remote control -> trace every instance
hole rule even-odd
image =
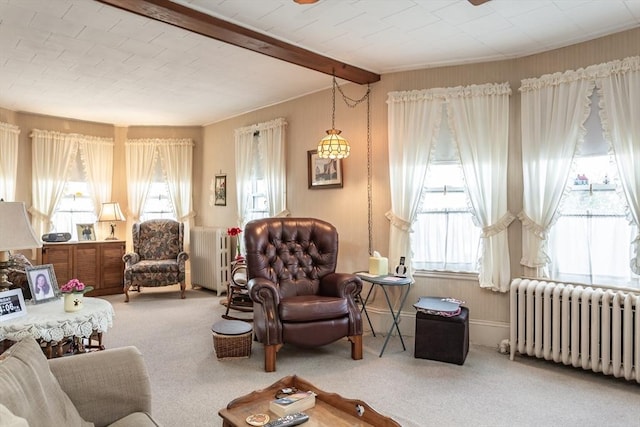
[[[302,412],[298,412],[278,418],[264,425],[264,427],[286,427],[295,426],[303,423],[309,420],[309,416]]]

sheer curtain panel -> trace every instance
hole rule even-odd
[[[623,191],[629,208],[626,218],[637,226],[640,225],[640,96],[640,57],[631,57],[620,61],[615,61],[596,67],[597,84],[600,89],[601,115],[605,137],[612,143]],[[636,274],[640,274],[640,235],[636,235],[632,243],[632,258],[630,262],[630,269]]]
[[[128,248],[131,244],[132,240],[132,227],[135,222],[139,221],[140,215],[144,206],[145,200],[150,187],[154,171],[154,167],[157,156],[157,152],[154,140],[127,140],[125,143],[125,163],[127,182],[128,206],[128,212],[126,213],[127,225],[126,239]]]
[[[507,209],[507,176],[508,154],[509,97],[512,92],[508,83],[497,84],[475,85],[447,90],[450,125],[457,144],[469,198],[473,209],[475,222],[482,228],[479,273],[479,286],[502,292],[509,291],[510,269],[507,227],[515,218]]]
[[[190,230],[195,213],[193,212],[192,189],[192,185],[193,141],[190,139],[166,139],[159,142],[157,146],[162,164],[162,168],[167,181],[170,196],[176,211],[177,220],[184,223],[184,245],[188,250],[190,241]]]
[[[32,142],[32,205],[29,211],[32,215],[32,222],[35,233],[40,236],[51,231],[51,218],[54,212],[55,208],[63,193],[69,170],[77,152],[79,136],[74,134],[66,134],[34,129],[31,134]]]
[[[251,205],[248,198],[252,193],[252,184],[258,173],[266,181],[269,216],[274,217],[290,215],[286,205],[286,157],[285,134],[286,122],[282,117],[273,120],[241,128],[235,129],[235,162],[238,225],[243,228],[247,221],[247,211]]]
[[[390,222],[389,252],[388,256],[392,264],[397,262],[404,255],[409,274],[413,275],[412,258],[410,239],[411,225],[414,221],[421,203],[421,196],[432,147],[434,147],[442,117],[442,106],[445,99],[432,90],[416,90],[404,92],[390,92],[387,99],[388,109],[388,138],[391,209],[386,215]]]
[[[15,201],[15,195],[17,180],[18,154],[18,147],[20,130],[17,126],[6,123],[0,123],[0,199],[7,201]]]
[[[580,70],[543,76],[539,78],[522,80],[521,90],[521,117],[523,180],[524,187],[523,200],[523,209],[518,215],[523,225],[522,237],[523,241],[521,265],[525,266],[525,275],[537,277],[548,277],[548,231],[556,219],[557,208],[564,193],[569,190],[566,185],[577,143],[583,139],[586,131],[583,125],[589,114],[589,97],[594,87],[594,80],[589,80],[584,70]]]
[[[86,136],[81,136],[79,144],[79,150],[85,175],[93,197],[94,207],[98,216],[103,202],[111,201],[113,170],[113,153],[114,143],[112,138],[102,138]]]

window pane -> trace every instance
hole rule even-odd
[[[51,231],[60,233],[65,232],[71,233],[73,240],[77,240],[76,224],[81,223],[95,223],[97,220],[93,199],[89,193],[89,187],[87,182],[75,181],[70,181],[65,184],[64,193],[56,208],[52,217],[52,221],[53,227]]]
[[[176,220],[175,210],[170,198],[168,187],[163,175],[160,161],[156,161],[153,180],[148,192],[143,209],[140,216],[140,221],[145,221],[153,219],[171,219]]]
[[[423,192],[423,204],[418,214],[411,236],[411,242],[413,254],[413,261],[415,269],[463,272],[476,272],[478,268],[477,263],[479,253],[480,229],[474,225],[472,215],[469,209],[467,196],[464,191],[465,187],[461,166],[455,163],[430,164]]]
[[[589,284],[601,284],[628,285],[638,278],[630,271],[631,245],[635,231],[625,218],[626,201],[619,193],[612,178],[615,174],[615,164],[607,154],[587,157],[577,157],[574,162],[576,174],[569,178],[570,191],[561,202],[558,220],[551,230],[549,237],[550,271],[551,277],[558,280],[579,282]]]

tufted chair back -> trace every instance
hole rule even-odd
[[[327,275],[335,272],[338,252],[338,235],[334,226],[326,222],[312,219],[280,218],[271,219],[250,223],[247,227],[245,234],[248,268],[251,277],[261,277],[279,284],[278,290],[281,298],[299,295],[318,295],[320,280]]]
[[[276,353],[283,344],[289,343],[305,347],[323,346],[345,337],[351,342],[352,359],[362,359],[362,328],[360,312],[356,302],[362,287],[361,279],[352,274],[335,272],[338,252],[338,233],[334,226],[322,220],[311,218],[287,218],[262,219],[249,222],[244,231],[249,294],[254,304],[254,333],[256,340],[265,345],[265,368],[267,372],[275,371]]]

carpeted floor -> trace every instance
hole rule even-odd
[[[398,337],[391,337],[383,357],[378,357],[385,337],[378,333],[376,338],[367,333],[364,338],[364,360],[351,360],[349,343],[345,340],[317,349],[301,349],[285,345],[278,353],[276,373],[263,372],[263,351],[259,344],[254,343],[251,358],[218,361],[213,350],[211,325],[220,319],[225,309],[214,292],[204,289],[188,289],[186,300],[180,300],[177,286],[131,292],[131,303],[125,304],[123,295],[103,297],[113,304],[116,314],[113,327],[104,337],[106,348],[134,345],[143,353],[151,376],[154,416],[166,427],[222,426],[218,411],[234,398],[268,386],[285,376],[296,374],[324,390],[337,393],[345,397],[361,399],[382,414],[390,416],[404,426],[415,427],[443,425],[502,426],[640,426],[640,385],[594,373],[522,356],[513,361],[495,349],[472,345],[464,366],[413,358],[413,337],[406,337],[407,350],[403,352]]]

